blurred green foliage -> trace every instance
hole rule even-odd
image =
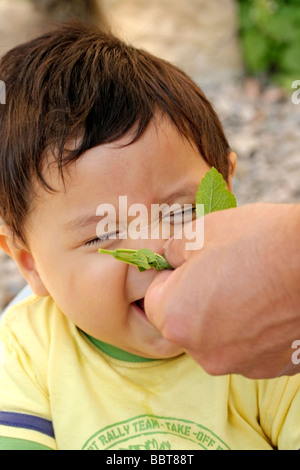
[[[245,63],[249,74],[271,78],[276,83],[286,88],[290,89],[292,80],[300,79],[300,0],[238,0],[240,21],[240,33]]]

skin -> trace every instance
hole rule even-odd
[[[213,375],[240,374],[250,378],[260,379],[300,373],[299,360],[294,363],[291,356],[298,357],[294,342],[300,339],[300,255],[299,244],[300,222],[300,205],[253,204],[236,209],[211,214],[205,217],[205,244],[201,251],[185,251],[185,240],[169,240],[164,250],[167,259],[176,271],[159,273],[147,292],[145,300],[147,315],[166,338],[182,347],[208,372]]]
[[[131,135],[126,136],[118,142],[102,145],[89,150],[65,172],[65,187],[53,165],[45,165],[44,175],[47,181],[57,192],[49,193],[36,184],[37,198],[26,224],[26,246],[14,242],[11,232],[5,227],[1,228],[0,242],[3,249],[15,259],[21,271],[35,293],[41,296],[51,295],[64,314],[82,330],[98,339],[134,354],[149,358],[168,358],[178,356],[184,352],[184,348],[166,338],[149,320],[143,311],[133,302],[146,296],[147,289],[158,274],[154,269],[140,273],[137,268],[118,261],[110,256],[97,253],[98,248],[114,249],[118,248],[135,249],[147,247],[158,253],[162,253],[165,240],[141,240],[121,239],[101,241],[97,238],[96,230],[99,219],[95,217],[97,207],[103,203],[109,203],[118,208],[118,195],[128,195],[128,206],[134,203],[143,203],[150,210],[151,204],[174,203],[193,204],[199,183],[210,167],[192,145],[182,137],[168,119],[158,115],[139,140],[131,145],[123,146],[130,141]],[[92,217],[80,227],[76,220],[83,217]],[[232,167],[235,168],[235,155],[231,154]]]

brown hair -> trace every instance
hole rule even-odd
[[[126,44],[112,35],[100,31],[95,27],[75,22],[59,26],[54,30],[9,51],[0,61],[0,79],[6,83],[6,104],[0,106],[0,216],[19,238],[25,241],[24,224],[34,198],[33,184],[36,180],[51,191],[41,173],[45,158],[45,149],[56,149],[55,157],[62,176],[64,167],[79,158],[84,151],[98,145],[115,141],[123,136],[136,125],[135,141],[141,136],[158,110],[169,116],[181,134],[195,144],[206,161],[217,168],[227,181],[229,169],[228,156],[229,147],[220,122],[211,105],[197,85],[183,72],[171,64],[148,53]],[[66,144],[70,138],[79,138],[79,145],[73,151],[66,151]]]

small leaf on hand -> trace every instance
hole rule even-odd
[[[197,192],[196,197],[196,204],[204,204],[204,215],[217,211],[237,207],[236,197],[229,191],[223,178],[222,174],[217,171],[213,166],[212,168],[205,176],[202,180]],[[197,217],[201,215],[196,212]]]

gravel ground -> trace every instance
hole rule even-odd
[[[221,118],[231,146],[238,155],[238,164],[234,189],[239,205],[260,201],[281,203],[300,202],[300,104],[296,105],[292,103],[292,94],[295,90],[289,93],[273,86],[262,89],[257,81],[250,79],[242,82],[226,86],[222,92],[214,94],[213,90],[207,90],[207,94],[213,103]]]
[[[286,93],[275,87],[263,89],[257,81],[250,79],[211,89],[204,89],[208,96],[213,103],[222,121],[232,149],[238,154],[239,160],[234,189],[239,205],[260,201],[269,201],[281,203],[300,202],[300,105],[293,104],[291,100],[292,93]],[[0,254],[0,310],[17,294],[24,284],[12,261],[3,254]]]

